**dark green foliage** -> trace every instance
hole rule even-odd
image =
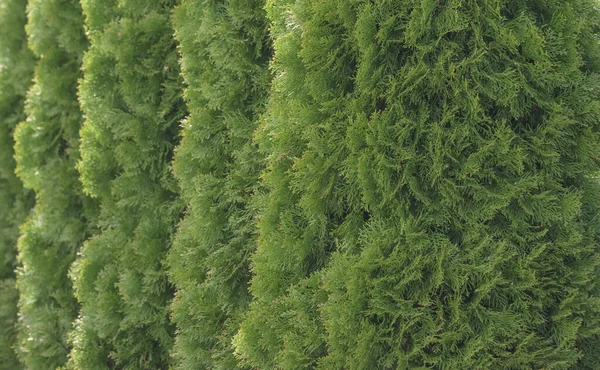
[[[252,194],[256,191],[262,160],[252,140],[259,112],[264,111],[270,78],[268,67],[271,50],[267,36],[267,24],[263,0],[200,1],[184,0],[175,13],[176,37],[180,43],[183,73],[187,83],[186,98],[191,115],[184,121],[183,140],[176,153],[174,167],[187,208],[186,216],[179,227],[175,243],[168,256],[172,280],[178,290],[172,306],[174,320],[178,328],[174,352],[176,369],[214,369],[231,370],[238,366],[233,354],[232,339],[249,304],[248,282],[250,277],[249,257],[255,249],[256,237]]]
[[[17,304],[18,294],[15,284],[15,272],[19,226],[25,219],[32,205],[33,198],[31,192],[24,190],[22,184],[15,174],[13,131],[17,124],[25,118],[24,111],[25,96],[33,76],[34,57],[27,46],[25,29],[26,15],[26,0],[0,0],[0,7],[0,369],[12,370],[20,368],[14,349],[17,338]]]
[[[80,4],[75,0],[30,0],[28,4],[28,21],[27,28],[29,46],[40,60],[35,69],[34,84],[29,92],[26,107],[27,120],[19,125],[15,133],[17,173],[26,187],[35,190],[36,204],[32,215],[21,228],[21,237],[19,241],[19,262],[23,265],[18,269],[17,283],[20,294],[19,356],[28,369],[53,369],[65,363],[68,352],[67,336],[78,309],[68,271],[80,246],[89,233],[87,218],[93,214],[95,208],[83,194],[75,166],[79,156],[78,134],[82,120],[77,99],[77,81],[81,74],[80,68],[83,52],[87,44],[85,39]]]
[[[266,118],[258,136],[261,148],[271,158],[264,176],[269,192],[260,223],[258,249],[253,259],[252,306],[235,341],[237,355],[255,369],[597,369],[600,321],[599,278],[600,187],[596,175],[599,171],[600,85],[599,13],[596,0],[476,1],[448,0],[371,1],[325,0],[272,0],[268,9],[275,39],[274,82]]]
[[[101,232],[86,243],[72,273],[78,299],[82,306],[73,337],[74,348],[69,365],[79,369],[167,369],[174,330],[169,321],[169,305],[172,294],[162,262],[170,245],[175,226],[182,212],[182,205],[177,196],[178,188],[168,166],[178,139],[179,123],[185,113],[185,105],[181,96],[183,85],[179,73],[177,52],[169,16],[176,1],[150,0],[124,1],[86,0],[82,3],[91,46],[84,59],[84,77],[80,86],[81,105],[86,117],[82,132],[82,159],[78,166],[85,190],[101,202],[100,224]]]

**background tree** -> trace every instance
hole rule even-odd
[[[82,3],[91,46],[84,59],[84,77],[80,86],[81,105],[86,117],[82,131],[81,160],[78,167],[85,190],[101,203],[100,233],[86,243],[72,274],[77,296],[82,305],[81,312],[73,338],[74,348],[70,365],[80,369],[122,368],[127,369],[163,369],[168,367],[173,339],[173,326],[169,321],[169,306],[173,293],[162,264],[184,206],[178,197],[178,187],[169,169],[174,147],[179,140],[179,124],[185,113],[177,51],[169,16],[176,1],[153,0],[127,1],[86,0]]]
[[[27,120],[19,124],[15,133],[16,143],[15,149],[18,175],[26,187],[35,191],[36,202],[33,213],[22,227],[19,243],[19,261],[22,266],[18,269],[17,284],[20,292],[19,357],[28,369],[45,369],[54,368],[65,363],[69,349],[67,338],[78,309],[68,274],[68,270],[80,246],[90,233],[87,221],[93,214],[95,208],[82,193],[75,164],[79,157],[79,131],[82,120],[77,98],[77,81],[80,76],[81,59],[87,44],[84,34],[81,8],[78,1],[50,0],[30,0],[27,9],[28,18],[27,29],[29,47],[39,59],[35,68],[34,84],[28,93],[26,107]]]
[[[248,282],[250,277],[249,256],[255,249],[255,210],[251,200],[257,189],[258,178],[262,165],[262,158],[252,140],[258,116],[264,110],[270,77],[268,66],[271,52],[263,0],[200,1],[184,0],[174,15],[176,37],[180,43],[182,70],[187,84],[186,95],[190,116],[184,121],[183,140],[177,150],[173,166],[182,190],[182,195],[187,207],[186,217],[179,227],[174,246],[168,254],[172,281],[178,290],[172,306],[174,320],[178,328],[174,353],[177,369],[216,369],[229,370],[237,367],[231,341],[249,304]]]
[[[20,368],[14,349],[16,345],[18,292],[15,285],[15,275],[17,248],[17,241],[19,234],[19,226],[25,219],[33,204],[32,192],[24,189],[22,184],[16,176],[15,171],[13,131],[18,123],[25,119],[24,108],[25,97],[33,76],[34,58],[27,46],[25,29],[26,15],[26,0],[2,0],[0,4],[0,64],[0,124],[0,205],[0,276],[0,368],[8,370]]]
[[[598,287],[600,190],[598,178],[600,108],[599,83],[598,9],[595,0],[552,1],[446,0],[404,1],[274,0],[268,5],[275,39],[274,82],[265,124],[261,128],[260,143],[271,159],[264,178],[270,191],[267,206],[261,220],[252,287],[254,301],[236,339],[236,354],[249,365],[260,369],[447,369],[598,368],[597,349],[600,312]]]

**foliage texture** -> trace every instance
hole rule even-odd
[[[79,369],[163,369],[168,367],[174,329],[169,320],[169,306],[173,293],[168,281],[163,263],[183,207],[177,196],[177,184],[169,169],[174,147],[178,141],[179,124],[185,113],[178,59],[170,18],[175,1],[153,0],[83,0],[82,4],[91,46],[84,58],[84,77],[80,86],[81,105],[86,117],[82,131],[81,160],[78,166],[86,192],[99,200],[101,207],[99,219],[100,233],[86,243],[72,273],[78,299],[82,306],[73,337],[74,348],[70,364]]]
[[[94,207],[83,194],[75,166],[79,156],[79,131],[82,121],[77,98],[77,81],[81,74],[80,68],[83,52],[87,45],[83,28],[83,18],[78,0],[29,0],[28,5],[28,17],[27,30],[29,47],[39,59],[35,68],[34,84],[29,91],[25,110],[28,118],[18,126],[15,133],[17,173],[25,186],[35,192],[36,202],[33,213],[22,226],[18,247],[20,267],[18,271],[17,284],[20,294],[19,352],[21,361],[30,369],[48,369],[63,365],[69,351],[67,337],[78,309],[68,271],[80,246],[89,233],[86,219],[94,213]]]
[[[181,63],[187,86],[185,95],[191,115],[184,121],[183,140],[177,150],[173,166],[187,207],[186,216],[179,227],[174,246],[168,254],[172,281],[178,290],[172,306],[173,318],[178,327],[174,352],[177,369],[216,369],[227,370],[238,368],[231,341],[250,302],[248,283],[250,278],[249,257],[255,249],[256,235],[252,196],[257,190],[258,178],[263,162],[252,140],[258,116],[264,110],[270,81],[268,66],[271,52],[263,0],[198,1],[184,0],[174,15],[176,37],[180,43]]]
[[[270,162],[264,176],[268,194],[260,221],[257,252],[253,258],[252,305],[235,339],[237,357],[254,369],[593,369],[598,368],[600,200],[599,170],[600,58],[598,41],[598,9],[596,0],[491,0],[473,1],[451,0],[272,0],[267,4],[275,41],[274,80],[266,117],[256,137]]]
[[[13,133],[17,124],[25,119],[24,106],[27,91],[33,75],[33,54],[28,50],[25,30],[26,16],[26,0],[1,0],[0,5],[0,64],[0,369],[20,369],[14,349],[17,341],[17,304],[18,294],[15,284],[15,272],[19,226],[25,219],[32,205],[33,198],[31,192],[24,189],[22,184],[15,174],[15,170]]]

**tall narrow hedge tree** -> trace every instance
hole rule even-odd
[[[19,345],[20,359],[28,369],[49,369],[65,364],[68,352],[67,336],[78,309],[68,271],[80,246],[89,233],[87,219],[92,216],[95,208],[83,194],[75,166],[79,156],[79,131],[82,120],[77,98],[77,81],[81,74],[80,69],[83,52],[87,45],[83,27],[83,19],[79,2],[75,0],[30,0],[28,4],[28,20],[27,29],[29,45],[39,60],[35,69],[34,84],[28,94],[26,106],[27,120],[20,124],[15,132],[17,173],[26,187],[35,190],[36,204],[32,215],[21,228],[21,237],[19,243],[19,261],[22,265],[19,270],[17,283],[20,294],[20,313]]]
[[[196,1],[184,0],[175,13],[176,36],[180,44],[182,68],[187,85],[186,98],[191,115],[184,121],[183,140],[176,153],[174,167],[187,208],[186,217],[179,227],[175,243],[168,256],[172,280],[178,290],[172,306],[174,320],[178,327],[174,352],[177,369],[217,369],[228,370],[236,368],[237,362],[233,355],[232,339],[249,304],[249,257],[255,249],[255,212],[251,199],[256,190],[262,163],[261,157],[252,140],[258,116],[264,110],[270,77],[268,66],[271,52],[263,0]]]
[[[100,233],[85,244],[72,275],[76,288],[76,296],[83,306],[73,338],[74,347],[71,364],[78,369],[164,369],[168,367],[174,331],[169,319],[169,304],[173,294],[162,263],[183,208],[177,194],[177,184],[169,169],[174,147],[179,139],[179,124],[185,113],[177,51],[169,16],[176,1],[153,0],[135,1],[86,0],[82,2],[91,46],[84,59],[84,76],[80,88],[81,105],[86,117],[82,132],[82,158],[79,167],[85,190],[101,202]]]
[[[0,369],[12,370],[20,368],[15,352],[17,327],[17,304],[18,294],[15,284],[15,272],[19,226],[25,219],[32,205],[33,198],[31,192],[24,189],[22,184],[16,176],[15,171],[13,131],[18,123],[24,119],[24,104],[27,91],[33,76],[34,57],[27,45],[25,29],[26,17],[26,0],[1,0],[0,5],[0,201]]]
[[[236,354],[251,367],[265,369],[598,369],[600,226],[599,144],[600,112],[599,11],[596,0],[480,0],[411,0],[407,1],[273,0],[268,7],[275,37],[274,82],[266,122],[261,128],[261,147],[271,155],[265,179],[271,193],[261,222],[252,285],[254,303],[236,338]]]

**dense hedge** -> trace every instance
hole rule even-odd
[[[19,234],[19,226],[25,219],[32,205],[33,198],[31,192],[26,190],[15,174],[13,131],[18,123],[25,119],[24,110],[25,97],[33,75],[34,57],[27,45],[25,27],[26,17],[25,10],[26,0],[2,0],[0,4],[0,170],[0,369],[14,370],[20,368],[14,349],[16,344],[17,322],[17,304],[18,294],[15,284],[15,274],[17,247],[17,241]]]
[[[323,370],[422,369],[552,369],[597,370],[600,366],[600,9],[596,0],[404,0],[0,0],[0,369],[319,369]]]
[[[91,46],[84,59],[84,76],[80,88],[81,105],[86,117],[82,132],[82,159],[78,165],[85,190],[101,202],[100,224],[101,232],[86,243],[73,271],[77,297],[82,306],[73,337],[74,348],[71,365],[79,369],[121,368],[126,369],[162,369],[168,366],[174,331],[169,321],[169,305],[172,292],[162,263],[184,206],[177,196],[178,186],[169,169],[173,149],[179,140],[179,123],[185,113],[185,104],[181,96],[183,87],[170,17],[175,2],[161,0],[127,1],[86,0],[82,2]]]
[[[174,320],[178,328],[174,353],[177,369],[234,369],[237,365],[231,341],[250,302],[248,283],[250,278],[249,257],[255,248],[255,210],[252,204],[252,195],[256,192],[262,161],[252,138],[258,116],[264,110],[270,77],[268,66],[271,52],[263,0],[198,1],[184,0],[174,15],[177,38],[180,44],[182,69],[187,85],[186,96],[191,116],[184,121],[183,140],[177,151],[173,166],[182,190],[182,196],[187,206],[186,217],[179,226],[175,243],[168,256],[172,280],[178,291],[172,306]]]
[[[549,1],[479,1],[443,0],[405,1],[273,0],[268,7],[275,40],[274,81],[266,119],[258,139],[271,160],[264,176],[269,191],[268,204],[261,218],[252,289],[255,300],[236,340],[237,355],[254,369],[449,369],[598,368],[597,335],[600,326],[599,297],[600,187],[598,183],[600,122],[598,12],[595,0]]]
[[[32,215],[21,228],[21,237],[19,243],[19,262],[23,265],[18,271],[17,283],[20,293],[20,312],[19,349],[20,359],[28,369],[45,369],[54,368],[65,363],[69,349],[67,338],[78,309],[68,271],[80,246],[89,233],[86,218],[94,213],[94,207],[83,195],[75,166],[79,156],[78,134],[82,120],[77,98],[77,81],[81,74],[80,70],[82,54],[87,45],[83,28],[83,18],[78,0],[30,0],[28,4],[28,18],[27,29],[29,45],[39,60],[35,69],[34,84],[29,91],[26,106],[27,120],[20,124],[15,132],[17,173],[26,187],[35,190],[36,204]]]

